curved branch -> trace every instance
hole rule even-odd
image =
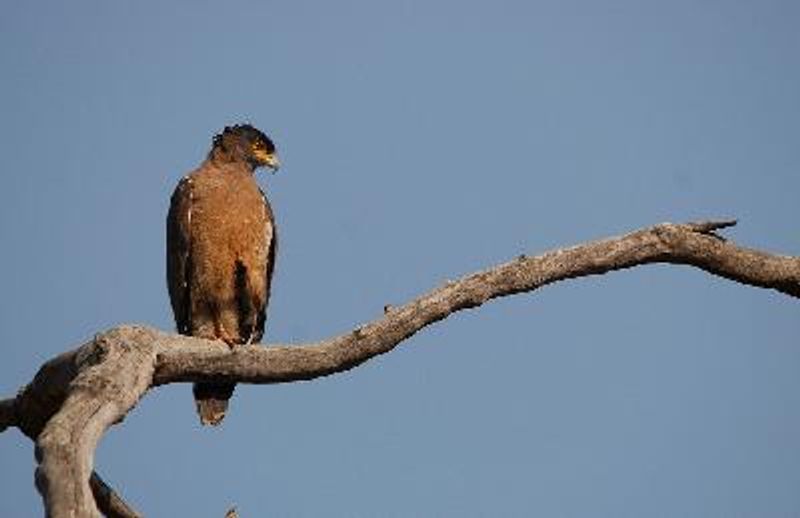
[[[800,258],[773,255],[736,246],[715,234],[715,230],[735,225],[735,220],[678,225],[666,223],[618,237],[553,251],[534,257],[520,256],[515,260],[446,284],[400,307],[388,308],[384,317],[338,337],[301,347],[287,346],[238,348],[232,352],[222,345],[208,346],[199,354],[196,339],[161,335],[162,351],[157,357],[154,384],[211,380],[256,383],[270,383],[306,380],[348,370],[377,355],[385,353],[421,329],[458,311],[479,306],[494,298],[532,291],[557,281],[605,273],[651,263],[669,263],[695,266],[715,275],[749,285],[773,289],[794,297],[800,297]]]
[[[36,458],[39,463],[36,473],[36,485],[44,500],[47,517],[99,516],[99,506],[109,516],[137,516],[92,470],[95,449],[101,436],[111,425],[121,421],[150,385],[155,357],[151,347],[136,347],[136,343],[148,334],[134,330],[125,332],[124,339],[114,330],[98,335],[91,342],[47,362],[17,398],[18,411],[31,419],[21,419],[25,427],[23,431],[36,440]]]
[[[47,362],[15,400],[0,401],[0,428],[15,425],[37,442],[37,486],[43,495],[48,516],[95,516],[104,500],[102,491],[92,496],[90,480],[97,490],[99,478],[92,471],[94,450],[102,433],[111,425],[122,420],[148,388],[174,382],[216,381],[254,383],[277,383],[311,379],[351,369],[377,355],[384,354],[421,329],[460,310],[477,307],[494,298],[532,291],[557,281],[600,274],[652,263],[668,263],[694,266],[715,275],[752,286],[772,289],[800,299],[800,258],[774,255],[736,246],[714,232],[735,224],[734,220],[683,224],[661,224],[622,236],[550,252],[535,257],[519,256],[515,260],[450,282],[398,308],[385,307],[385,316],[343,335],[313,344],[241,347],[231,350],[223,343],[170,334],[144,327],[124,326],[102,333],[86,344]]]
[[[140,514],[131,507],[94,471],[89,482],[97,506],[102,514],[109,518],[141,518]],[[17,398],[0,399],[0,432],[11,426],[23,428],[17,418]],[[31,412],[28,417],[34,421],[46,422],[51,415],[44,417],[36,412]],[[36,440],[36,434],[30,438]]]

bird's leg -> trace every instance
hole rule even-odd
[[[237,346],[241,344],[241,341],[229,334],[222,323],[218,319],[215,323],[215,330],[217,339],[221,340],[227,344],[230,350],[234,350]]]

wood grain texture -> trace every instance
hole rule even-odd
[[[621,236],[553,251],[535,257],[521,256],[507,263],[451,281],[399,307],[386,307],[383,316],[344,334],[317,343],[230,348],[224,343],[163,332],[143,326],[121,326],[97,335],[93,340],[44,364],[31,383],[24,387],[17,397],[0,401],[0,430],[14,425],[36,441],[37,481],[49,517],[98,516],[100,506],[108,514],[108,503],[93,494],[91,486],[99,478],[92,471],[94,450],[104,430],[123,419],[148,389],[174,382],[229,382],[265,384],[307,380],[349,370],[376,356],[388,352],[421,329],[460,310],[477,307],[491,299],[534,290],[558,281],[602,274],[648,264],[663,263],[688,265],[742,284],[774,290],[800,299],[800,258],[775,255],[734,245],[714,232],[736,223],[724,221],[681,224],[664,223]],[[111,516],[137,516],[132,509],[128,515],[123,510]]]

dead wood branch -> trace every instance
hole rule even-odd
[[[0,401],[0,431],[13,424],[36,441],[37,486],[42,494],[48,516],[96,516],[99,509],[112,516],[138,516],[92,471],[94,451],[99,439],[108,427],[122,420],[149,388],[169,383],[205,381],[269,384],[307,380],[348,370],[376,356],[387,352],[423,328],[460,310],[477,307],[494,298],[530,291],[561,280],[597,275],[652,263],[686,264],[743,284],[771,289],[800,299],[800,258],[774,255],[733,245],[715,232],[735,224],[734,220],[683,224],[662,224],[617,237],[550,252],[534,257],[521,256],[505,264],[452,281],[404,305],[385,308],[383,316],[342,335],[312,344],[240,347],[232,351],[224,344],[162,332],[146,327],[122,326],[98,335],[93,340],[46,363],[15,399]]]

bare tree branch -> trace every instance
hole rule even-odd
[[[0,400],[0,433],[10,426],[17,427],[35,441],[45,424],[61,405],[65,397],[70,383],[77,373],[80,365],[75,363],[77,358],[91,358],[95,350],[93,341],[81,348],[65,353],[47,362],[41,369],[33,381],[15,398]],[[128,505],[98,474],[93,472],[89,481],[97,506],[102,514],[110,518],[140,518],[141,515]],[[18,407],[24,408],[22,412],[17,411]],[[79,352],[84,352],[79,357]]]
[[[109,518],[141,518],[141,515],[129,506],[97,473],[93,473],[90,479],[90,485],[97,506],[102,514]]]
[[[207,380],[258,383],[288,382],[313,378],[350,369],[377,355],[386,352],[424,327],[459,310],[476,307],[493,298],[531,291],[560,280],[600,274],[650,263],[669,263],[691,265],[719,276],[749,285],[772,289],[800,298],[800,259],[773,255],[736,246],[723,240],[713,232],[717,229],[732,226],[734,221],[683,224],[663,224],[619,237],[558,250],[534,257],[520,256],[515,260],[444,285],[400,307],[389,308],[385,316],[344,335],[302,347],[285,346],[241,348],[231,352],[221,344],[197,354],[196,340],[173,336],[162,336],[164,346],[157,360],[154,385],[173,382]]]
[[[122,420],[150,385],[153,367],[153,354],[150,347],[137,348],[130,342],[116,339],[117,334],[113,331],[96,336],[90,343],[49,363],[50,370],[60,362],[71,379],[68,385],[67,395],[56,412],[49,418],[36,439],[36,458],[39,463],[36,473],[36,485],[44,499],[47,516],[54,518],[80,516],[100,516],[90,484],[95,449],[101,436],[109,426]],[[75,367],[78,373],[72,376]]]
[[[37,485],[43,497],[48,516],[97,516],[99,506],[111,516],[138,516],[119,499],[119,511],[109,511],[106,486],[92,470],[94,450],[101,435],[111,425],[122,420],[149,388],[173,382],[217,381],[267,384],[306,380],[349,370],[373,357],[387,352],[421,329],[460,310],[477,307],[494,298],[530,291],[557,281],[605,273],[651,263],[668,263],[694,266],[715,275],[752,286],[771,289],[800,299],[800,258],[774,255],[736,246],[715,233],[735,224],[735,220],[682,224],[661,224],[622,236],[550,252],[536,257],[521,256],[510,262],[450,282],[398,308],[385,307],[384,316],[343,335],[312,344],[240,347],[231,351],[226,344],[160,332],[146,327],[122,326],[102,333],[86,344],[47,362],[14,400],[0,400],[0,430],[12,424],[36,441]]]

